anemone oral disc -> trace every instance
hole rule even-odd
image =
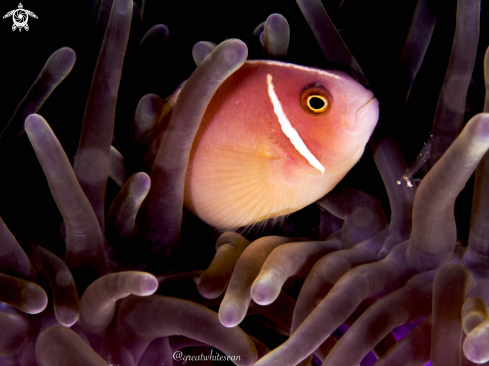
[[[274,112],[277,117],[283,132],[289,139],[295,148],[309,163],[312,166],[321,172],[321,174],[324,174],[325,170],[324,166],[320,163],[318,159],[311,153],[307,147],[297,131],[293,127],[284,112],[281,104],[275,92],[271,74],[267,74],[268,94],[273,106]]]

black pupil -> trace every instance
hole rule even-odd
[[[325,102],[320,98],[316,97],[312,97],[311,99],[310,97],[309,103],[310,107],[317,110],[322,108],[325,106]]]

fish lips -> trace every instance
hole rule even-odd
[[[379,103],[371,91],[367,97],[368,98],[363,98],[360,102],[355,104],[351,109],[345,125],[346,129],[353,131],[363,130],[372,132],[376,125],[379,117]]]

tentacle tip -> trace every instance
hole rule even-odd
[[[78,321],[79,317],[79,311],[70,307],[64,306],[60,306],[62,307],[55,308],[55,310],[56,318],[61,325],[68,327],[70,327]]]
[[[282,15],[278,13],[273,13],[267,18],[266,22],[267,26],[274,28],[281,28],[284,24],[288,23],[285,17]]]
[[[276,298],[274,289],[269,286],[265,284],[255,282],[255,283],[252,287],[251,292],[251,296],[254,302],[258,304],[263,306],[271,304]]]
[[[222,296],[222,291],[218,291],[207,289],[198,289],[200,295],[205,298],[209,300],[212,300],[218,298],[221,294]]]
[[[221,304],[221,308],[219,311],[219,319],[222,325],[228,328],[236,327],[241,321],[242,319],[236,310],[227,306],[223,307]]]
[[[154,29],[158,31],[159,32],[164,35],[164,39],[165,41],[168,39],[169,35],[169,29],[166,25],[162,24],[158,24],[154,26]]]
[[[216,288],[216,286],[212,286],[209,282],[205,280],[201,280],[201,278],[194,278],[195,283],[196,281],[198,291],[202,297],[203,297],[210,300],[215,299],[223,294],[224,290],[220,288]]]
[[[158,286],[158,280],[152,275],[147,274],[147,275],[142,276],[139,281],[139,295],[142,296],[148,296],[153,294],[157,290]]]
[[[480,344],[471,337],[470,336],[465,339],[463,346],[463,351],[466,357],[471,361],[478,364],[483,364],[489,361],[489,355],[486,351],[485,353],[486,347],[485,341],[483,344]]]
[[[474,134],[475,135],[479,138],[485,139],[489,139],[489,113],[481,113],[474,117],[474,121],[471,124],[472,130]]]
[[[144,172],[139,172],[134,175],[135,182],[138,188],[143,191],[148,191],[150,187],[151,183],[151,180],[149,175]]]
[[[256,27],[252,33],[253,36],[257,38],[261,37],[260,36],[263,32],[265,24],[265,22],[262,22]]]
[[[47,294],[40,288],[36,288],[33,292],[29,291],[28,297],[26,297],[29,301],[23,304],[21,310],[29,314],[37,314],[42,312],[46,308],[48,301]]]
[[[230,39],[223,42],[223,43],[227,44],[227,48],[224,54],[224,58],[227,64],[232,65],[238,64],[243,62],[247,59],[248,51],[246,44],[242,41],[238,39]]]
[[[32,133],[36,134],[42,130],[42,126],[45,122],[46,123],[42,117],[40,115],[36,114],[30,114],[25,120],[25,128],[28,134],[32,134]]]
[[[76,54],[74,50],[72,48],[68,47],[63,47],[56,51],[57,58],[58,56],[63,63],[64,64],[69,65],[73,65],[76,59]]]
[[[208,45],[212,42],[204,41],[199,41],[193,45],[192,50],[193,51],[201,48],[208,49]]]

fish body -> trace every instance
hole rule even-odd
[[[274,61],[247,61],[243,66],[229,77],[219,88],[208,106],[193,144],[185,182],[184,204],[191,211],[208,224],[224,230],[253,225],[258,222],[288,214],[298,210],[317,200],[333,189],[360,158],[378,119],[378,103],[371,92],[342,72],[331,72]],[[178,94],[169,99],[176,101]]]

